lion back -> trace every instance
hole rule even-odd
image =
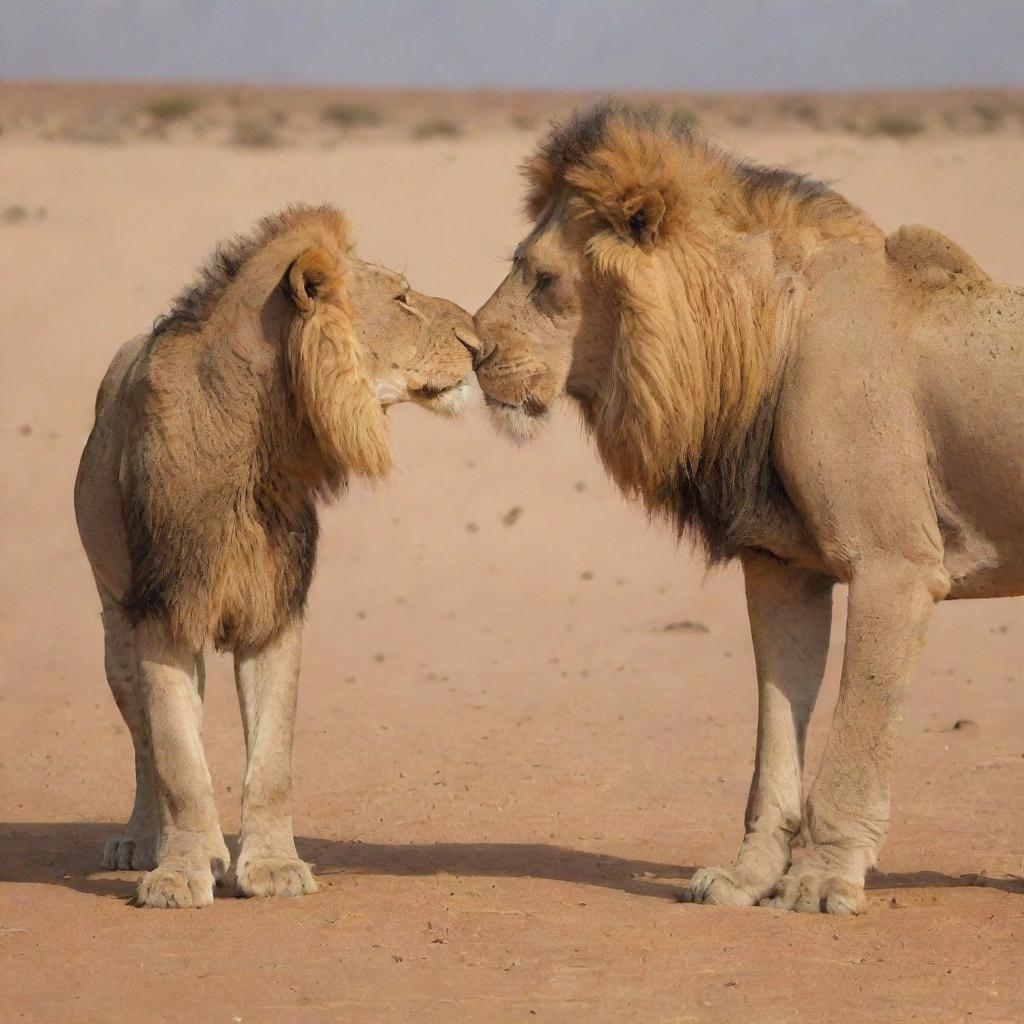
[[[886,254],[891,264],[902,271],[915,283],[928,290],[952,287],[968,293],[991,282],[991,278],[964,249],[938,231],[922,225],[904,225],[888,236],[885,244]]]

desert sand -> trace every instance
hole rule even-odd
[[[231,136],[68,140],[28,129],[32,108],[58,122],[82,97],[65,87],[40,96],[8,93],[22,126],[0,136],[0,442],[3,454],[0,542],[0,1017],[3,1021],[376,1022],[904,1022],[1009,1022],[1024,1019],[1024,603],[1019,600],[949,603],[938,609],[905,720],[894,781],[894,823],[860,919],[678,905],[675,897],[695,867],[730,859],[739,841],[753,749],[754,675],[740,577],[732,568],[708,576],[689,550],[614,493],[568,408],[532,447],[516,451],[494,435],[478,404],[458,423],[403,408],[390,417],[400,469],[386,487],[358,488],[322,515],[323,541],[308,617],[295,761],[295,821],[301,855],[316,864],[321,893],[298,900],[246,901],[225,897],[204,911],[140,911],[128,905],[138,874],[100,871],[103,840],[127,816],[132,796],[131,743],[103,681],[100,611],[72,516],[71,490],[99,379],[116,347],[159,315],[216,238],[291,200],[332,201],[349,212],[362,255],[405,270],[415,286],[476,308],[504,275],[503,263],[522,231],[516,170],[538,129],[505,113],[458,133],[357,129],[329,144],[231,145]],[[794,122],[720,125],[726,142],[759,161],[780,162],[831,180],[887,228],[922,221],[949,233],[995,275],[1024,284],[1024,138],[1019,123],[952,132],[937,108],[927,114],[934,131],[868,133]],[[237,828],[243,746],[229,660],[210,658],[205,739],[225,831]],[[839,595],[828,679],[811,734],[807,777],[813,777],[834,700],[844,615]]]

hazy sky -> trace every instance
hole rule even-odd
[[[392,0],[3,0],[0,12],[0,75],[10,78],[141,79],[463,87],[517,87],[713,89],[746,90],[876,88],[954,85],[1024,85],[1024,0],[717,0]]]

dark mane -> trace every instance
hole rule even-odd
[[[538,145],[537,156],[546,161],[560,179],[571,168],[580,164],[607,139],[609,126],[614,120],[636,130],[645,131],[665,130],[682,142],[693,143],[694,135],[685,119],[677,115],[668,115],[660,108],[654,105],[637,106],[609,100],[605,100],[583,109],[576,109],[565,122],[552,124],[547,135]]]
[[[772,367],[789,342],[790,313],[798,310],[799,290],[789,277],[808,245],[833,236],[877,241],[878,229],[858,210],[822,182],[788,170],[749,163],[722,150],[657,108],[602,102],[553,127],[525,169],[530,185],[528,205],[539,225],[545,209],[553,217],[574,216],[572,206],[553,201],[563,187],[579,191],[585,216],[595,213],[591,253],[617,301],[633,315],[621,321],[614,339],[629,355],[606,374],[598,410],[585,411],[607,470],[625,492],[641,498],[650,511],[667,514],[680,531],[702,546],[710,564],[727,561],[744,548],[757,545],[769,526],[794,514],[771,461],[778,384]],[[651,293],[634,260],[619,259],[632,227],[622,223],[627,202],[656,191],[660,200],[659,246],[675,249],[670,272],[679,276],[676,304],[653,316],[663,297]],[[774,260],[764,269],[736,270],[732,257],[719,246],[719,230],[733,242],[759,236],[768,229]],[[704,242],[700,257],[692,255],[688,233]],[[683,306],[689,315],[672,320]]]
[[[787,194],[800,203],[836,195],[828,184],[809,176],[780,167],[755,164],[738,159],[733,159],[732,164],[737,176],[746,189],[749,200],[761,196],[768,198]]]
[[[588,108],[576,110],[565,122],[553,124],[538,147],[535,159],[543,162],[558,180],[562,180],[570,169],[581,164],[607,140],[610,126],[613,122],[643,133],[663,133],[691,152],[699,147],[708,152],[717,152],[706,140],[696,135],[685,118],[677,114],[668,114],[656,105],[637,106],[615,101],[603,101]],[[748,200],[790,197],[801,204],[828,197],[840,198],[826,183],[784,168],[761,165],[718,152],[719,157],[729,166],[744,189]]]
[[[771,448],[776,408],[775,395],[768,395],[761,403],[741,446],[731,455],[703,459],[695,468],[678,464],[674,478],[661,495],[661,510],[674,524],[680,536],[686,536],[703,550],[709,568],[729,561],[745,548],[756,547],[763,536],[766,519],[778,515],[790,506],[772,461]]]
[[[266,245],[292,228],[300,218],[328,213],[340,217],[340,213],[327,204],[316,207],[296,203],[282,211],[261,218],[251,233],[237,236],[218,243],[206,261],[197,269],[195,280],[173,299],[170,310],[155,321],[152,330],[153,338],[165,334],[196,332],[205,325],[227,290],[251,258]]]

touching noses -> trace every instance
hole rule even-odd
[[[474,372],[479,365],[483,358],[482,353],[482,344],[473,326],[458,325],[454,329],[454,333],[457,339],[470,355]]]
[[[496,347],[495,337],[497,333],[486,323],[486,305],[476,315],[473,319],[473,328],[478,348],[477,354],[474,358],[474,370],[478,370],[482,364],[486,362],[494,352]]]

